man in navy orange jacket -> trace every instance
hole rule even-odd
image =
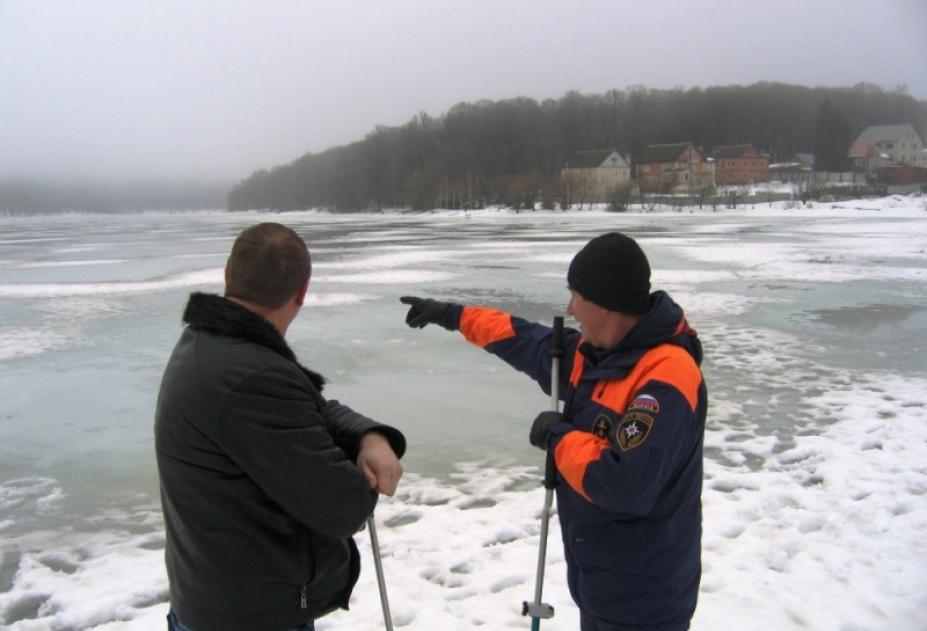
[[[677,304],[663,291],[650,292],[650,268],[646,257],[634,239],[618,233],[608,233],[591,240],[572,260],[567,277],[571,297],[566,311],[578,321],[581,331],[564,330],[565,355],[559,383],[565,412],[542,412],[531,426],[530,439],[535,446],[552,450],[559,477],[557,500],[571,593],[581,612],[581,631],[686,630],[696,605],[700,574],[702,451],[707,401],[706,389],[699,367],[702,358],[701,345]],[[401,300],[410,306],[405,322],[418,329],[430,323],[461,332],[468,341],[485,349],[536,380],[544,391],[550,392],[551,364],[549,355],[551,328],[488,308],[404,296]]]

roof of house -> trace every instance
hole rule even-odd
[[[625,166],[626,164],[620,153],[613,149],[599,149],[593,150],[578,151],[570,157],[566,164],[568,168],[596,168],[602,166],[610,156],[615,152],[618,156],[620,166]]]
[[[856,140],[850,147],[848,151],[848,157],[868,157],[874,150],[874,145],[872,142],[864,140]]]
[[[684,143],[649,145],[645,148],[639,157],[636,163],[657,163],[676,162],[686,148],[693,146],[691,142],[684,142]]]
[[[738,145],[731,145],[717,146],[712,150],[711,154],[716,160],[721,159],[731,159],[741,157],[747,150],[752,149],[752,144],[740,144]]]
[[[794,158],[799,162],[803,164],[808,166],[813,167],[815,163],[815,158],[814,154],[808,153],[795,153]]]
[[[894,142],[902,140],[908,131],[918,134],[911,124],[905,123],[906,124],[886,125],[880,125],[867,127],[858,137],[857,141],[863,140],[875,143],[882,142]]]
[[[778,171],[795,172],[810,172],[811,167],[804,163],[793,161],[778,163],[773,163],[769,165],[769,169],[774,172]]]

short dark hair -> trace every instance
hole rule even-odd
[[[255,225],[242,231],[235,241],[228,259],[225,295],[247,301],[268,308],[278,308],[294,296],[300,287],[311,276],[311,261],[308,247],[301,237],[290,228],[278,223],[268,222]]]

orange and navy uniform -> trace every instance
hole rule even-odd
[[[708,394],[700,371],[701,345],[679,308],[664,291],[651,293],[650,310],[613,350],[594,349],[575,329],[564,330],[564,357],[558,379],[566,422],[554,427],[550,444],[562,484],[557,487],[558,509],[568,567],[568,583],[574,599],[584,612],[617,628],[686,629],[695,607],[700,574],[702,448]],[[551,329],[493,309],[466,306],[460,312],[459,329],[467,340],[489,351],[536,380],[544,391],[550,393],[551,365],[549,352]]]

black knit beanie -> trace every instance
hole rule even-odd
[[[649,308],[650,278],[650,267],[646,256],[634,239],[616,232],[610,232],[594,238],[575,255],[569,267],[567,276],[568,286],[587,300],[611,311],[639,315],[645,313]]]

